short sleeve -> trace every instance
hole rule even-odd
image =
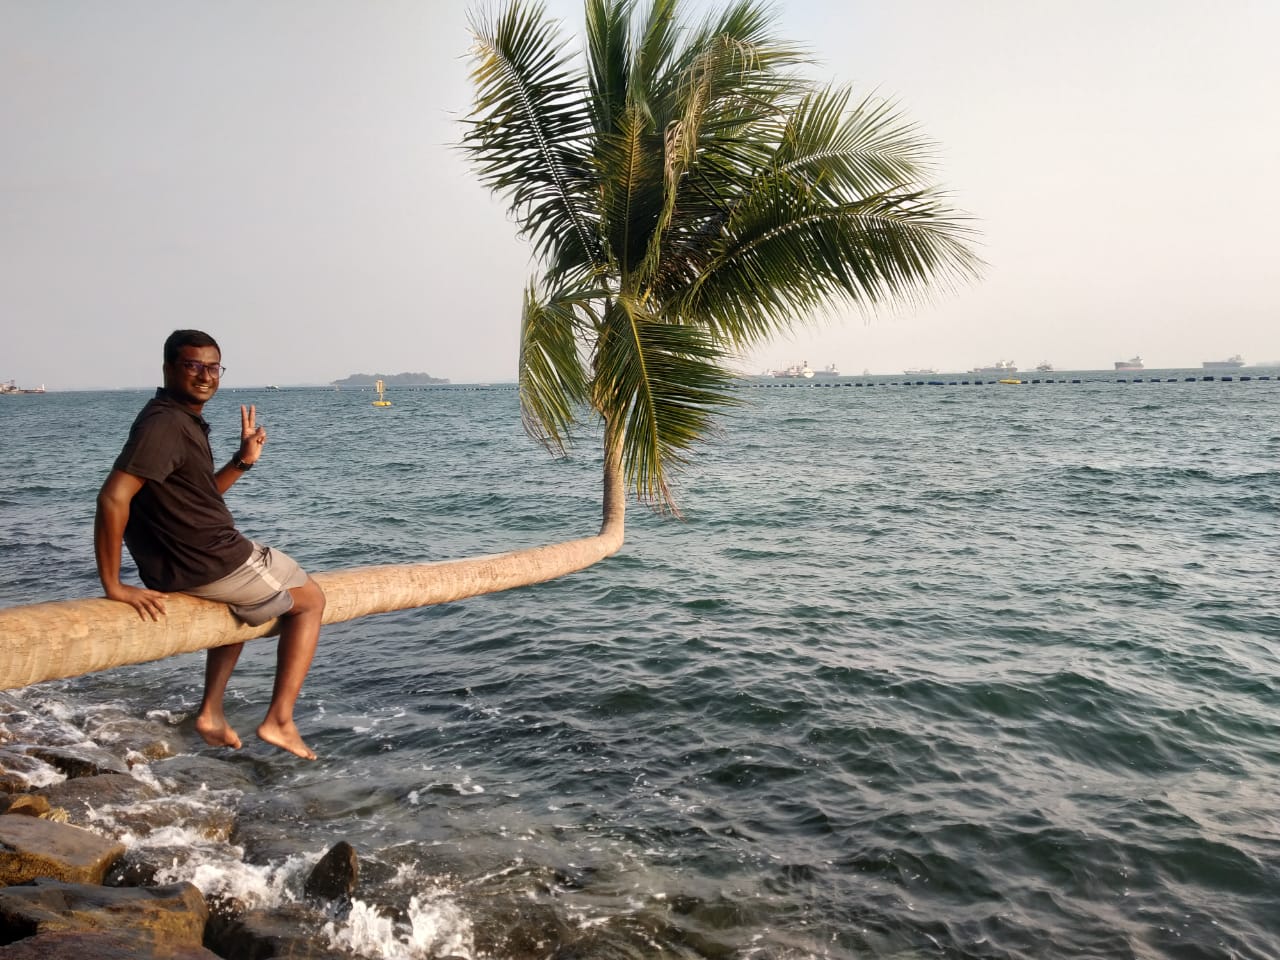
[[[138,418],[132,426],[128,440],[114,464],[114,468],[146,480],[163,481],[180,465],[185,446],[178,438],[183,426],[170,412],[163,409],[151,409]]]

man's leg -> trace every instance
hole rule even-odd
[[[317,647],[325,601],[323,590],[309,577],[304,585],[290,590],[294,602],[290,611],[283,616],[278,644],[277,667],[272,699],[266,717],[257,730],[258,736],[268,743],[307,759],[315,759],[316,755],[303,741],[294,723],[293,710]]]
[[[243,642],[208,649],[207,654],[203,700],[195,724],[195,729],[208,744],[215,746],[226,746],[238,749],[241,745],[241,740],[225,719],[223,702],[227,684],[243,648]]]

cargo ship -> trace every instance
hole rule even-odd
[[[774,378],[785,379],[808,379],[814,377],[815,373],[806,360],[801,365],[793,364],[782,370],[776,370],[771,373]]]
[[[1114,367],[1116,371],[1135,371],[1145,369],[1143,361],[1140,356],[1135,356],[1127,360],[1114,362]]]
[[[1009,376],[1018,372],[1018,368],[1012,360],[1000,361],[991,366],[973,368],[970,373],[984,375],[996,375]]]
[[[1241,355],[1237,354],[1225,360],[1211,361],[1206,361],[1202,362],[1202,369],[1238,369],[1245,366],[1245,362]]]

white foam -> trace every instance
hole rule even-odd
[[[424,901],[412,896],[407,909],[408,923],[396,923],[362,901],[354,900],[349,915],[343,923],[331,922],[322,930],[333,947],[350,951],[360,956],[377,957],[383,960],[427,960],[432,957],[443,956],[472,958],[474,954],[474,939],[471,921],[440,889],[424,893]]]
[[[306,873],[319,856],[294,856],[277,865],[257,865],[245,863],[239,857],[243,852],[238,848],[226,845],[211,845],[206,842],[200,845],[212,857],[196,859],[157,870],[157,883],[192,882],[206,897],[234,899],[250,909],[274,907],[299,900],[298,890]]]
[[[186,718],[186,713],[176,713],[172,711],[163,709],[152,709],[145,712],[145,718],[153,720],[159,720],[171,726],[176,726]]]
[[[18,769],[16,765],[10,767],[12,772],[22,777],[32,789],[37,789],[61,783],[68,779],[66,775],[50,764],[34,757],[26,757],[31,761],[29,765],[24,764],[22,769]]]

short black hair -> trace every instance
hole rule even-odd
[[[213,347],[221,353],[219,345],[213,337],[201,331],[192,329],[183,329],[172,332],[164,343],[164,362],[173,363],[177,361],[181,348],[186,346],[203,347]]]

